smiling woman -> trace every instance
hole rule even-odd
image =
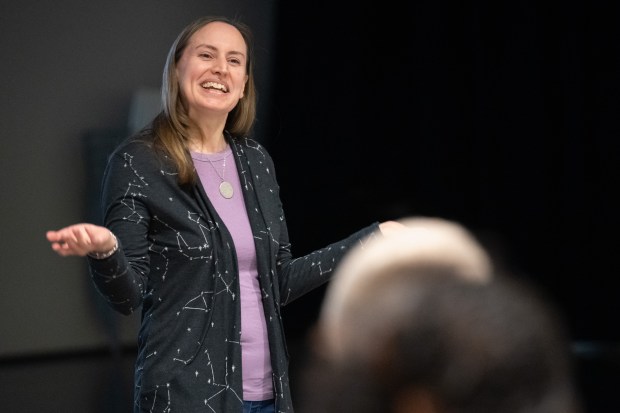
[[[257,406],[261,412],[293,412],[289,382],[288,357],[280,308],[325,283],[347,250],[370,237],[399,230],[403,224],[391,221],[371,224],[349,236],[300,258],[293,257],[273,162],[265,148],[249,137],[256,113],[256,94],[254,82],[251,32],[245,24],[222,17],[204,17],[193,22],[182,31],[170,49],[164,69],[162,91],[163,110],[147,126],[120,144],[109,158],[103,181],[102,202],[105,213],[104,226],[80,223],[46,234],[54,250],[62,256],[86,254],[94,283],[113,308],[127,315],[142,307],[135,376],[134,411],[229,412],[256,411]]]

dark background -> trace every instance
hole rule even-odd
[[[576,369],[588,412],[612,412],[620,406],[613,395],[620,378],[618,271],[615,258],[618,235],[618,115],[620,111],[619,11],[617,3],[579,1],[455,2],[431,0],[403,3],[389,0],[333,9],[333,2],[281,3],[279,8],[274,106],[271,128],[265,141],[275,160],[295,253],[304,253],[346,235],[370,222],[416,215],[438,216],[458,221],[473,231],[491,252],[499,267],[535,284],[564,315],[574,349]],[[286,307],[284,314],[289,336],[302,338],[316,318],[324,287]],[[306,348],[293,348],[292,355],[303,355]]]
[[[420,214],[445,217],[463,223],[480,237],[502,266],[538,284],[565,310],[574,340],[619,340],[618,317],[620,313],[616,276],[617,190],[619,88],[620,84],[618,6],[580,1],[556,3],[538,1],[473,3],[428,0],[401,6],[389,0],[356,9],[329,10],[330,1],[279,6],[275,104],[272,127],[265,141],[274,156],[295,252],[301,253],[331,241],[373,221]],[[322,291],[286,311],[291,315],[313,318],[315,313],[306,311],[321,296]]]

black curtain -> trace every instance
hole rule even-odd
[[[273,117],[265,143],[274,157],[295,254],[301,254],[332,241],[372,221],[422,214],[455,219],[473,230],[488,247],[500,265],[538,284],[565,312],[572,337],[580,341],[618,342],[620,306],[615,281],[618,272],[614,256],[618,226],[615,170],[618,163],[618,126],[620,74],[620,13],[616,3],[583,1],[459,2],[428,0],[405,3],[387,0],[379,2],[282,2],[279,7]],[[290,335],[303,335],[316,316],[323,289],[288,306],[285,314]]]

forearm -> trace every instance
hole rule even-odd
[[[278,266],[278,276],[281,300],[281,305],[285,305],[318,287],[327,282],[342,259],[351,248],[380,233],[378,223],[375,223],[352,234],[346,238],[298,258],[280,261],[281,265]]]

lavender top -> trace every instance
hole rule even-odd
[[[257,268],[255,245],[244,201],[238,173],[232,154],[232,150],[229,145],[223,152],[210,154],[192,152],[191,155],[200,180],[208,197],[233,238],[236,252],[239,270],[241,314],[241,338],[242,360],[243,398],[246,402],[273,399],[272,372],[264,309],[263,308]],[[222,178],[233,186],[233,196],[228,200],[220,194],[219,188]]]

